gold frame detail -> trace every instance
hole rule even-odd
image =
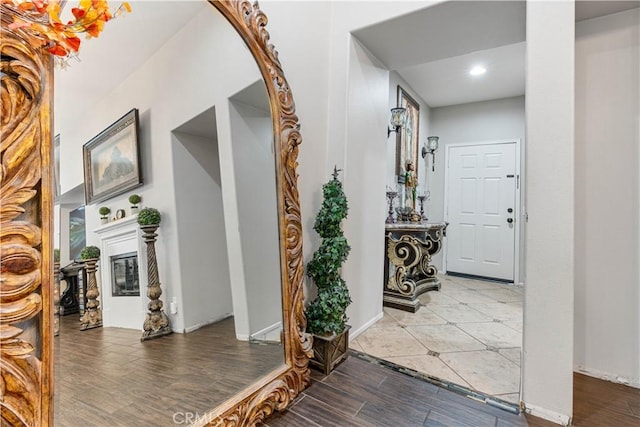
[[[0,254],[2,265],[0,292],[0,381],[3,393],[0,397],[0,418],[2,425],[31,426],[53,426],[53,269],[52,226],[53,220],[52,167],[52,61],[49,54],[29,44],[29,38],[17,30],[8,30],[12,17],[3,10],[0,46],[2,57],[2,110],[0,152]],[[266,28],[267,18],[256,3],[245,0],[207,0],[233,25],[252,53],[264,79],[270,99],[276,151],[276,177],[279,219],[285,364],[202,417],[193,425],[204,426],[250,426],[262,421],[276,410],[284,410],[310,383],[309,359],[312,354],[312,339],[306,332],[303,298],[302,230],[296,169],[299,144],[302,140],[292,94]]]

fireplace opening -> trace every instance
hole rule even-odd
[[[138,261],[136,252],[131,252],[110,257],[111,264],[112,290],[112,296],[140,296],[140,291],[138,269]]]

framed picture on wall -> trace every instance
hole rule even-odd
[[[396,174],[401,180],[405,175],[407,161],[412,161],[415,169],[416,179],[417,177],[418,151],[419,143],[419,120],[420,116],[419,105],[399,84],[397,90],[397,105],[406,109],[407,118],[405,126],[397,133],[396,140]]]
[[[86,237],[85,214],[85,207],[81,206],[69,212],[69,259],[75,260],[80,258],[80,253],[86,245]]]
[[[99,201],[106,200],[143,184],[140,164],[139,127],[138,110],[134,108],[83,146],[83,151],[85,186],[85,194],[86,204],[92,204]]]

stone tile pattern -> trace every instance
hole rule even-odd
[[[421,307],[415,314],[390,308],[384,308],[384,317],[350,343],[351,348],[399,365],[407,367],[429,376],[438,378],[502,400],[518,403],[519,399],[523,288],[516,285],[441,275],[442,290],[429,292],[420,296]]]

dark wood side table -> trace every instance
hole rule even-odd
[[[443,238],[445,237],[448,223],[444,222],[436,223],[425,222],[421,223],[400,222],[385,225],[385,278],[383,286],[383,305],[415,313],[420,307],[418,296],[428,291],[440,289],[441,284],[437,276],[437,268],[431,264],[432,257],[441,250]]]
[[[86,271],[84,262],[74,262],[60,269],[62,277],[67,283],[67,287],[65,291],[60,297],[60,316],[65,316],[70,314],[79,313],[81,316],[84,312],[84,306],[86,289]]]

